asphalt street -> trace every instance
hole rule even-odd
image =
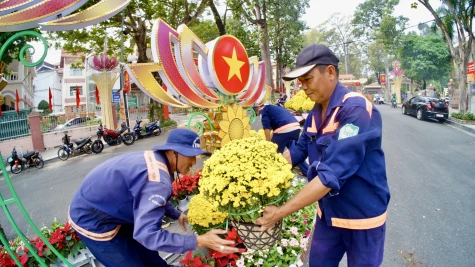
[[[419,121],[414,117],[402,115],[400,109],[392,109],[387,105],[378,105],[383,117],[383,148],[386,156],[387,174],[391,192],[391,198],[388,214],[384,266],[414,266],[467,267],[475,265],[475,209],[473,204],[475,200],[475,137],[450,126],[433,121]],[[51,223],[54,218],[64,222],[67,218],[67,208],[75,192],[88,172],[97,165],[112,157],[128,152],[145,150],[165,142],[168,132],[160,136],[138,141],[132,146],[128,147],[123,145],[105,150],[100,155],[87,155],[69,159],[64,162],[55,162],[46,164],[43,170],[35,170],[12,176],[12,181],[19,196],[34,222],[40,227]],[[10,208],[21,229],[28,235],[34,235],[21,216],[17,208],[11,204]],[[5,199],[10,196],[2,177],[0,177],[0,191]],[[14,236],[3,213],[0,220],[8,235]],[[344,261],[340,266],[347,266]]]

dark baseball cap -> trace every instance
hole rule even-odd
[[[338,66],[339,59],[335,55],[329,48],[324,45],[319,44],[315,44],[306,47],[298,54],[296,62],[296,69],[287,74],[283,76],[283,80],[289,81],[297,78],[306,74],[317,65],[332,65],[336,67]]]

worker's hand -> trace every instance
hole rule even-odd
[[[277,212],[279,208],[280,207],[274,206],[268,206],[264,209],[263,214],[263,216],[257,219],[256,222],[257,225],[261,225],[260,231],[264,232],[268,230],[268,229],[272,229],[277,222],[277,221],[281,219],[277,216]]]
[[[188,225],[188,221],[187,214],[186,216],[183,212],[178,219],[180,227],[185,231],[187,230],[186,225],[187,223]]]
[[[290,165],[292,165],[292,161],[290,152],[291,151],[287,150],[283,153],[283,156],[287,161]]]
[[[239,249],[234,247],[234,241],[230,240],[226,240],[219,237],[218,234],[225,234],[228,232],[225,230],[214,229],[206,233],[197,237],[197,247],[206,247],[213,250],[226,254],[240,252],[245,252],[245,249]]]

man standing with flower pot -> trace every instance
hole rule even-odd
[[[213,230],[200,236],[171,233],[162,228],[162,217],[166,215],[173,219],[178,220],[181,227],[186,231],[187,216],[178,212],[168,200],[173,192],[172,186],[173,178],[176,173],[186,174],[196,162],[196,156],[210,154],[200,149],[198,135],[190,130],[181,129],[171,131],[165,145],[155,147],[150,151],[130,153],[119,156],[102,163],[91,171],[85,179],[74,197],[70,207],[69,218],[70,223],[96,258],[107,267],[129,267],[168,266],[166,262],[159,256],[158,251],[174,253],[182,253],[201,247],[205,247],[225,253],[233,253],[239,250],[230,246],[234,242],[220,239],[217,234],[226,234],[225,230]]]
[[[281,207],[271,206],[265,208],[263,216],[256,221],[262,226],[261,230],[265,230],[273,226],[276,221],[318,201],[317,220],[311,247],[309,263],[311,267],[323,266],[328,267],[338,266],[346,251],[349,266],[380,266],[383,259],[387,209],[390,196],[386,174],[384,154],[381,147],[382,137],[382,119],[378,110],[361,94],[350,91],[338,82],[338,59],[328,47],[321,45],[312,45],[303,49],[298,55],[295,70],[286,75],[284,79],[291,80],[297,78],[302,82],[302,88],[306,94],[315,104],[304,125],[304,132],[296,143],[291,145],[284,157],[293,165],[299,164],[309,157],[310,165],[308,175],[309,182],[300,192]]]
[[[262,125],[266,136],[266,140],[274,143],[278,145],[277,152],[282,154],[291,141],[297,141],[299,138],[301,130],[300,125],[296,118],[286,109],[284,107],[273,105],[263,105],[258,106],[257,113],[261,118]],[[308,164],[304,161],[298,165],[303,175],[306,175],[308,171]],[[274,134],[270,134],[272,130]]]

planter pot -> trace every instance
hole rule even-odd
[[[177,208],[179,211],[184,212],[188,210],[189,209],[188,206],[191,199],[192,198],[195,196],[193,195],[189,196],[188,196],[184,199],[179,201],[179,203],[177,207]]]
[[[69,255],[67,259],[69,263],[77,267],[82,266],[89,264],[91,265],[89,266],[95,267],[96,266],[94,262],[95,257],[94,257],[87,247],[86,249],[81,249],[76,257],[72,257],[72,255]],[[67,265],[61,262],[62,263],[54,264],[50,265],[50,267],[67,267]]]
[[[276,223],[273,229],[268,230],[265,232],[260,231],[261,226],[251,223],[245,223],[241,222],[231,221],[232,226],[236,229],[239,236],[242,240],[247,249],[261,250],[268,249],[274,246],[277,242],[281,240],[282,224],[282,219]]]

